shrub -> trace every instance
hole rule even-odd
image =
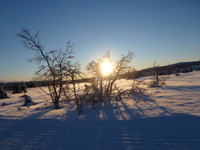
[[[8,98],[8,96],[5,89],[5,85],[4,84],[0,82],[0,99]]]

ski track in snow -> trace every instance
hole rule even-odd
[[[0,150],[77,150],[81,149],[86,150],[169,150],[200,150],[200,76],[200,72],[194,72],[190,73],[184,74],[180,76],[172,76],[167,82],[167,86],[159,89],[149,89],[154,94],[151,100],[154,103],[148,103],[134,104],[132,100],[125,100],[111,103],[93,110],[90,108],[86,109],[82,115],[78,116],[76,109],[68,105],[59,110],[47,109],[36,109],[43,106],[45,102],[49,99],[45,94],[39,91],[39,89],[29,89],[29,94],[37,104],[28,108],[23,106],[21,110],[16,109],[22,104],[19,100],[20,94],[12,95],[12,97],[8,99],[0,100],[0,104],[4,102],[11,103],[11,104],[4,106],[0,106]],[[126,87],[127,83],[122,80],[121,82],[121,86]]]
[[[64,120],[66,121],[50,119],[34,119],[12,120],[1,120],[0,123],[0,145],[2,150],[28,150],[32,149],[34,150],[47,149],[51,150],[70,149],[95,149],[99,150],[103,149],[129,149],[133,150],[137,149],[152,150],[157,149],[172,150],[199,150],[200,146],[200,118],[191,116],[171,117],[152,118],[131,120],[110,120],[106,121],[94,120],[89,121],[79,120]]]

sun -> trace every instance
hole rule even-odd
[[[113,69],[113,65],[108,61],[103,61],[101,64],[101,73],[105,76],[109,75],[112,71]]]

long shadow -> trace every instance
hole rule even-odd
[[[157,116],[165,116],[174,115],[174,112],[171,110],[165,107],[161,106],[158,105],[155,100],[146,95],[142,96],[141,98],[141,96],[137,97],[137,102],[131,102],[131,104],[128,103],[122,100],[123,101],[113,101],[105,103],[104,106],[99,105],[95,110],[93,110],[90,108],[85,108],[83,114],[82,114],[79,116],[77,116],[77,119],[86,120],[92,120],[90,119],[97,120],[132,120],[140,118],[154,117]],[[74,116],[74,112],[69,112],[68,111],[68,116],[70,116],[69,114],[73,114]],[[135,101],[136,97],[133,97],[133,101]],[[134,103],[134,108],[133,106]]]
[[[200,86],[166,86],[165,89],[170,90],[183,91],[194,91],[199,92],[200,90]]]
[[[106,150],[110,149],[121,150],[200,150],[200,117],[193,116],[185,114],[176,114],[164,107],[160,107],[153,99],[147,99],[146,105],[137,103],[135,105],[138,110],[131,110],[125,101],[107,103],[104,107],[98,107],[94,110],[87,108],[82,115],[78,115],[76,110],[74,109],[66,114],[66,118],[62,120],[50,119],[36,119],[40,116],[50,110],[39,112],[25,119],[20,120],[6,119],[0,119],[0,149],[5,150],[29,150],[27,149],[36,150],[44,149],[53,150],[62,150],[66,149],[75,150],[83,149],[92,150]],[[158,111],[159,115],[156,117],[151,117],[150,111]],[[120,121],[119,116],[123,116]],[[139,110],[140,114],[136,114]]]
[[[142,119],[128,120],[79,120],[75,120],[71,122],[68,120],[42,119],[34,119],[12,120],[0,119],[0,149],[7,149],[11,150],[24,149],[30,149],[34,150],[39,149],[59,150],[68,149],[72,150],[85,149],[94,149],[101,150],[108,149],[127,150],[131,149],[135,150],[158,150],[162,149],[166,150],[171,149],[182,150],[198,150],[200,147],[200,118],[198,117],[183,114],[180,116],[170,116],[154,117]]]
[[[143,117],[152,117],[152,115],[155,116],[155,115],[159,116],[163,116],[174,115],[174,112],[168,108],[166,107],[161,106],[153,99],[149,96],[148,95],[144,95],[143,99],[139,100],[143,102],[141,103],[135,103],[135,107],[136,106],[138,111],[140,112],[142,118]]]

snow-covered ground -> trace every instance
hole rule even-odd
[[[136,103],[131,99],[125,99],[121,101],[114,101],[104,106],[98,106],[94,111],[90,108],[85,109],[82,115],[78,115],[74,106],[63,101],[61,103],[62,109],[56,110],[49,108],[45,108],[45,104],[50,100],[48,96],[42,92],[39,88],[29,89],[27,94],[31,96],[36,105],[28,107],[22,107],[21,94],[14,94],[8,99],[1,99],[0,104],[5,103],[9,105],[4,106],[0,106],[0,150],[50,150],[71,150],[75,149],[92,150],[103,150],[107,149],[112,150],[122,149],[133,150],[189,150],[200,150],[200,72],[192,72],[177,76],[171,75],[167,82],[167,87],[150,89],[147,92],[152,93],[150,97],[146,97],[147,103]],[[120,86],[124,88],[130,85],[126,80],[119,80]],[[149,80],[148,77],[143,79]]]

